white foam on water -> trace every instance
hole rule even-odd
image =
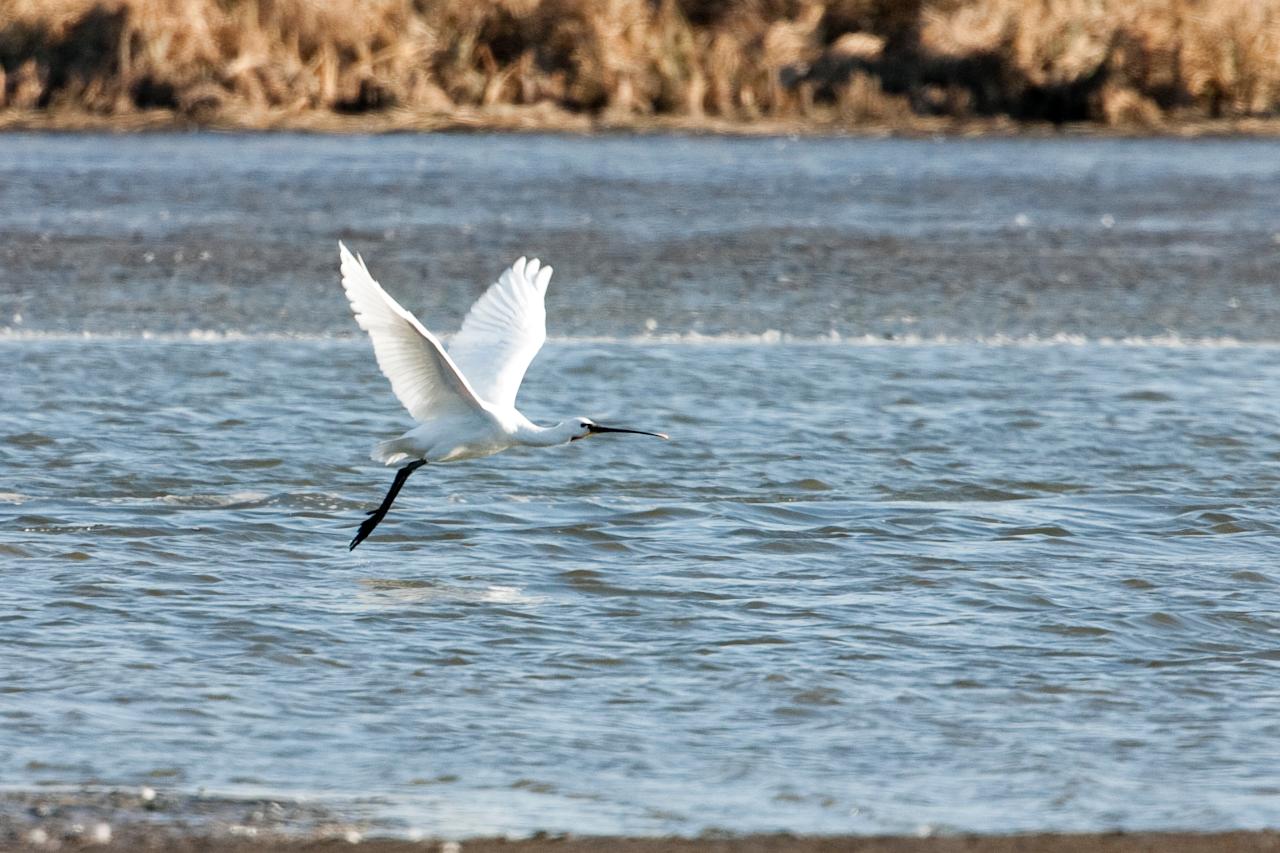
[[[264,500],[269,497],[268,493],[253,491],[241,491],[227,494],[201,494],[179,495],[168,494],[158,497],[159,502],[170,505],[196,507],[227,507]],[[145,502],[151,499],[129,499],[133,502]]]
[[[158,332],[149,330],[133,331],[68,331],[23,329],[6,326],[0,328],[0,342],[15,341],[39,341],[62,342],[84,341],[101,342],[128,342],[151,341],[166,343],[200,342],[205,343],[255,342],[324,341],[357,340],[355,335],[316,334],[283,332],[244,332],[236,330],[218,330],[198,329]]]
[[[880,348],[885,347],[924,348],[929,347],[974,346],[996,348],[1079,347],[1157,348],[1162,349],[1280,349],[1280,339],[1246,340],[1228,336],[1198,336],[1169,332],[1157,335],[1111,336],[1092,336],[1070,332],[1043,334],[1019,334],[997,333],[966,335],[933,335],[905,334],[889,337],[871,334],[845,335],[833,331],[823,335],[801,335],[772,329],[761,332],[734,332],[710,334],[695,331],[627,336],[558,336],[548,338],[550,343],[561,345],[723,345],[740,346],[817,345]],[[257,342],[365,344],[365,337],[352,334],[261,333],[230,330],[193,330],[174,332],[79,332],[45,331],[0,327],[0,342],[118,342],[201,343],[216,344]],[[442,335],[447,344],[452,335]]]
[[[387,607],[408,604],[441,603],[488,603],[535,606],[544,602],[544,597],[526,594],[519,587],[496,585],[489,585],[482,588],[413,579],[390,579],[366,578],[358,581],[361,587],[356,597],[359,610],[379,610]]]
[[[977,346],[993,348],[1040,347],[1102,347],[1199,349],[1280,348],[1280,340],[1247,341],[1231,337],[1198,337],[1169,333],[1151,336],[1092,336],[1064,332],[1042,335],[1035,334],[1015,335],[1000,333],[973,335],[932,335],[907,334],[890,337],[868,334],[844,336],[834,332],[819,336],[794,335],[776,330],[767,330],[761,333],[727,333],[710,335],[694,332],[626,337],[594,337],[550,338],[553,343],[578,344],[733,345],[821,345],[876,348],[883,347],[921,348],[959,346]]]

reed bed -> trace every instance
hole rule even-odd
[[[1273,119],[1280,115],[1280,0],[360,0],[0,0],[0,127],[36,116],[128,128],[168,121],[252,127],[323,127],[479,125],[585,128],[614,124],[731,128],[772,127],[777,123],[828,128],[889,127],[960,121],[1087,123],[1122,128],[1157,128],[1189,122]]]

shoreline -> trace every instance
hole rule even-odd
[[[1244,830],[1213,832],[1151,832],[1033,833],[1010,835],[965,834],[918,837],[894,836],[758,834],[742,835],[709,834],[696,837],[585,836],[539,834],[528,838],[481,837],[460,840],[365,838],[354,832],[308,838],[188,835],[131,829],[113,833],[99,829],[76,835],[27,834],[17,838],[0,839],[0,851],[46,851],[56,849],[90,849],[103,852],[150,850],[197,853],[299,853],[357,848],[368,853],[421,853],[425,851],[457,853],[693,853],[834,853],[841,850],[862,853],[1101,853],[1260,853],[1280,848],[1280,830]]]
[[[890,122],[852,125],[810,120],[772,120],[738,121],[680,116],[596,116],[542,108],[509,108],[435,113],[407,110],[346,114],[322,110],[226,114],[198,123],[171,110],[152,110],[111,115],[71,109],[0,110],[0,133],[16,132],[133,134],[138,133],[290,133],[328,135],[372,135],[444,133],[499,133],[580,136],[648,136],[681,135],[735,138],[791,137],[839,139],[929,138],[1090,139],[1165,139],[1280,138],[1280,117],[1268,118],[1175,121],[1149,126],[1111,126],[1090,122],[1018,122],[1005,117],[982,119],[920,117]]]
[[[0,791],[0,851],[48,851],[58,849],[90,849],[104,853],[145,850],[188,851],[203,853],[294,853],[355,847],[370,853],[405,853],[426,851],[482,853],[674,853],[831,853],[838,850],[865,853],[1164,853],[1254,853],[1280,850],[1280,828],[1200,831],[1190,829],[996,832],[946,831],[925,826],[918,835],[860,834],[806,834],[782,830],[765,832],[707,828],[696,834],[652,835],[582,835],[561,831],[501,836],[412,828],[378,819],[354,802],[342,803],[305,799],[184,793],[145,787],[57,788]]]

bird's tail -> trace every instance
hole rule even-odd
[[[412,450],[411,442],[405,438],[400,438],[378,442],[371,454],[371,459],[381,462],[386,465],[391,465],[412,457],[408,451]]]

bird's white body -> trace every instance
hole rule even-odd
[[[420,424],[399,438],[377,443],[372,454],[374,460],[392,464],[409,459],[424,459],[431,462],[448,462],[489,456],[517,446],[552,446],[566,443],[574,439],[579,431],[576,423],[569,421],[556,427],[544,428],[532,423],[513,406],[506,411],[489,411],[460,416],[450,416]]]
[[[475,303],[448,348],[388,294],[372,277],[362,259],[353,255],[340,243],[342,283],[359,326],[370,335],[379,367],[392,385],[392,390],[419,425],[394,439],[377,443],[371,457],[387,465],[405,462],[381,506],[371,512],[350,545],[353,550],[382,520],[409,474],[425,463],[449,462],[492,455],[516,446],[554,446],[602,432],[643,432],[638,430],[603,427],[584,417],[572,418],[549,428],[535,425],[515,408],[515,399],[526,370],[546,339],[544,298],[553,268],[520,257]],[[660,433],[641,433],[665,438]]]
[[[515,397],[527,367],[546,339],[544,297],[553,269],[520,257],[474,305],[447,351],[436,337],[389,296],[371,276],[363,262],[340,244],[343,284],[359,325],[370,334],[378,361],[397,396],[420,424],[398,438],[376,444],[371,458],[389,465],[410,459],[447,462],[491,455],[518,445],[547,446],[568,442],[583,432],[578,418],[548,429],[535,425],[514,407]]]

